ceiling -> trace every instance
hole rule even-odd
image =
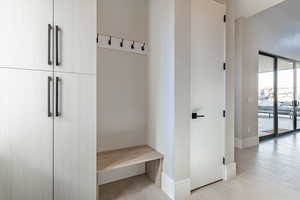
[[[235,14],[236,18],[243,17],[249,17],[254,15],[264,10],[274,6],[287,0],[226,0],[231,2],[234,6]],[[227,1],[225,0],[224,0],[222,1]]]

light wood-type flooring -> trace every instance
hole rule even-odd
[[[191,200],[295,200],[300,199],[300,134],[290,135],[263,142],[257,147],[240,150],[236,150],[237,173],[237,177],[227,182],[220,182],[206,187],[193,192],[191,196]],[[101,187],[101,191],[100,200],[169,200],[167,196],[162,192],[144,176],[139,176],[109,184]]]

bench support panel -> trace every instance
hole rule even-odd
[[[161,187],[161,183],[162,169],[162,159],[157,159],[159,160],[155,160],[146,162],[145,167],[146,165],[146,176],[152,181],[159,187]]]

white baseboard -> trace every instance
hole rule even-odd
[[[171,200],[186,200],[190,199],[191,193],[191,183],[190,179],[187,179],[179,181],[176,182],[167,175],[164,172],[162,175],[162,190],[168,195]]]
[[[108,172],[102,172],[97,174],[97,181],[98,185],[102,185],[104,184],[113,182],[131,177],[143,174],[145,173],[145,163],[137,165],[119,169],[111,170]]]
[[[243,149],[256,146],[259,144],[259,140],[258,136],[253,136],[255,137],[244,138],[246,139],[235,138],[235,147],[241,149]]]
[[[231,179],[235,177],[236,177],[236,164],[235,162],[233,163],[229,163],[231,164],[224,165],[224,169],[223,180],[226,181]]]
[[[162,175],[162,189],[172,200],[172,196],[173,197],[175,192],[173,191],[175,190],[174,186],[175,184],[173,180],[167,175],[163,172]]]

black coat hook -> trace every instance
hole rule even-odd
[[[145,44],[144,42],[141,48],[142,51],[145,51]]]
[[[111,46],[112,42],[112,37],[110,36],[108,41],[108,45]]]
[[[123,47],[124,45],[124,39],[122,39],[120,45],[120,47]]]
[[[135,48],[134,44],[135,46],[135,42],[134,40],[131,46],[131,49],[134,49]]]

